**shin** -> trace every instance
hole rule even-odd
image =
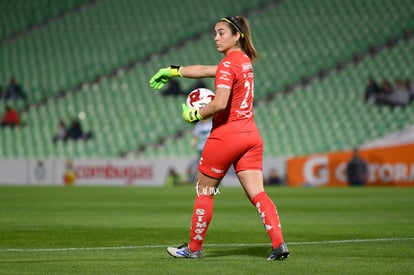
[[[282,231],[278,213],[276,208],[272,200],[268,196],[264,191],[253,198],[252,203],[254,204],[260,215],[265,228],[272,242],[272,247],[278,247],[283,241]]]

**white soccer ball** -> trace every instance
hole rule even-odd
[[[188,94],[186,103],[189,108],[193,108],[197,110],[198,110],[204,107],[208,104],[213,100],[215,96],[214,92],[206,88],[199,88],[192,91]]]

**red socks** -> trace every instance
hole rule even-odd
[[[191,225],[189,249],[194,252],[195,251],[201,250],[205,236],[213,214],[214,200],[212,196],[206,196],[202,195],[196,197],[194,204],[194,208]],[[277,210],[273,202],[264,191],[253,198],[252,202],[258,210],[266,230],[272,242],[272,247],[277,248],[283,241],[282,231]]]
[[[203,241],[213,214],[214,199],[210,196],[205,196],[201,195],[196,197],[194,204],[194,209],[191,226],[190,233],[190,238],[189,249],[194,252],[200,250],[202,247]]]
[[[283,241],[282,231],[277,210],[272,200],[268,196],[265,192],[261,192],[252,199],[252,203],[254,204],[260,215],[263,223],[268,234],[272,242],[272,247],[277,248]]]

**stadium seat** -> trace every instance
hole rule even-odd
[[[119,1],[104,1],[78,11],[16,40],[13,44],[1,43],[2,52],[7,53],[0,65],[0,71],[3,76],[15,75],[28,88],[30,103],[38,103],[49,97],[47,103],[22,114],[27,123],[24,129],[2,134],[1,151],[3,155],[46,156],[55,157],[70,156],[107,157],[116,156],[122,151],[131,151],[143,144],[156,144],[160,137],[166,138],[165,146],[149,147],[147,155],[188,155],[193,153],[188,144],[190,131],[181,120],[180,105],[184,97],[165,97],[147,87],[149,78],[158,69],[169,64],[215,64],[223,57],[214,49],[211,34],[206,33],[216,18],[216,7],[226,12],[247,12],[258,7],[264,7],[249,16],[255,43],[261,57],[255,65],[255,96],[258,101],[265,101],[267,94],[280,92],[286,85],[297,85],[303,77],[313,77],[322,69],[333,69],[339,61],[350,61],[354,53],[365,51],[372,45],[382,46],[391,38],[401,36],[404,30],[413,28],[409,0],[385,1],[370,0],[362,4],[356,0],[345,3],[339,0],[317,0],[311,3],[304,0],[284,1],[277,5],[264,0],[228,2],[212,1],[205,3],[187,0],[168,5],[169,9],[158,9],[164,3],[160,0],[145,3],[145,10],[140,1],[123,0]],[[413,42],[400,40],[395,48],[385,49],[376,56],[369,57],[356,65],[351,65],[339,72],[331,72],[324,80],[316,80],[307,86],[298,86],[287,96],[279,95],[274,101],[256,106],[256,119],[266,141],[265,155],[295,155],[352,147],[369,138],[375,138],[387,132],[401,128],[413,112],[412,107],[392,112],[363,105],[361,98],[368,74],[380,78],[386,75],[393,79],[399,76],[412,77]],[[87,116],[82,122],[85,129],[91,129],[95,139],[84,143],[50,144],[58,121],[78,116],[82,111]],[[110,76],[105,74],[132,61],[136,61],[139,65]],[[166,26],[161,19],[168,13],[171,18],[179,18]],[[85,1],[67,1],[62,5],[68,8]],[[202,9],[206,16],[198,19],[192,10]],[[191,80],[180,80],[185,91],[192,84]],[[174,136],[179,130],[185,132],[184,138],[175,140]],[[66,96],[51,99],[65,89],[70,89]],[[16,148],[7,148],[10,140],[18,140]],[[86,81],[77,93],[69,91]],[[35,144],[32,149],[23,144]],[[100,81],[91,83],[97,76]]]

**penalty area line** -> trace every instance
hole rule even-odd
[[[104,247],[91,247],[53,248],[6,248],[0,249],[0,252],[45,252],[86,251],[120,250],[148,249],[164,248],[168,245],[138,245],[136,246],[126,246]],[[366,239],[335,240],[327,240],[307,242],[287,242],[287,245],[318,245],[329,244],[352,243],[381,242],[398,241],[414,241],[414,237],[403,237],[401,238],[388,238]],[[231,244],[205,244],[204,247],[234,247],[265,246],[269,246],[269,243],[233,243]]]

